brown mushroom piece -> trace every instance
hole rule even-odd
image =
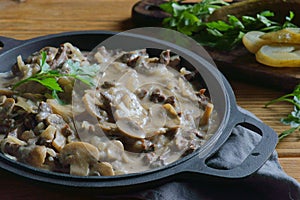
[[[32,101],[30,99],[26,99],[22,97],[17,97],[17,103],[16,101],[15,106],[17,106],[21,108],[27,112],[28,113],[36,113],[38,109],[37,105]]]
[[[214,105],[211,103],[207,103],[205,110],[201,119],[200,118],[200,122],[199,125],[202,126],[207,125],[209,123],[209,119],[212,113]]]
[[[122,142],[118,140],[111,140],[110,142],[106,142],[107,144],[105,149],[103,149],[103,150],[105,154],[105,158],[102,158],[110,162],[117,160],[121,160],[123,158],[124,154],[124,147]]]
[[[19,138],[24,141],[29,142],[29,140],[32,140],[30,139],[35,140],[36,138],[36,137],[33,131],[31,130],[27,130],[23,132],[19,135]]]
[[[173,130],[179,128],[181,121],[181,120],[176,110],[171,104],[167,103],[163,105],[163,107],[166,111],[167,113],[168,119],[165,126],[168,127],[169,130]]]
[[[64,121],[69,122],[73,116],[72,107],[72,105],[62,105],[55,99],[47,99],[47,103],[50,107],[53,113],[60,115],[63,119]]]
[[[165,126],[167,122],[167,115],[166,111],[163,106],[164,105],[158,104],[153,104],[149,109],[148,121],[144,129],[146,133],[146,138],[149,138],[157,135],[166,133],[167,128],[166,130]]]
[[[41,103],[40,101],[38,108],[38,112],[36,116],[37,121],[40,122],[41,122],[46,119],[49,115],[53,113],[51,108],[49,104],[43,101]]]
[[[6,89],[4,88],[0,88],[0,95],[3,96],[9,96],[10,97],[14,95],[14,91],[12,90]],[[2,102],[1,100],[0,102]]]
[[[60,128],[64,127],[66,123],[63,119],[62,116],[61,116],[57,114],[52,114],[48,115],[46,119],[46,123],[49,125],[52,125],[58,128]]]
[[[116,120],[116,124],[120,131],[125,135],[129,137],[138,139],[142,139],[146,137],[146,133],[139,124],[138,124],[134,121],[128,118],[124,117],[125,118],[120,118],[117,122]]]
[[[64,165],[70,165],[70,174],[75,175],[84,176],[88,176],[90,172],[90,167],[97,164],[99,156],[99,152],[97,148],[94,146],[88,143],[84,142],[73,142],[64,146],[64,147],[61,151],[58,157],[59,157],[60,162]]]
[[[50,125],[40,134],[39,139],[41,144],[50,143],[52,142],[55,137],[55,135],[57,130],[54,126]]]
[[[161,52],[159,62],[163,64],[168,65],[170,61],[170,50],[166,50]]]
[[[91,94],[86,93],[82,98],[82,99],[84,106],[84,107],[89,114],[93,117],[97,118],[98,119],[102,119],[103,117],[100,112],[96,105],[95,106],[95,101],[96,101],[95,97],[91,96]]]
[[[67,140],[65,136],[63,135],[61,131],[57,130],[56,132],[55,130],[55,137],[52,141],[52,145],[57,151],[61,151],[61,150],[65,145]]]
[[[96,163],[91,170],[92,172],[97,173],[97,172],[100,173],[101,176],[114,176],[115,174],[115,173],[111,164],[107,162],[98,162],[100,163]]]
[[[118,83],[119,84],[120,84],[124,86],[132,92],[134,92],[140,84],[140,81],[139,81],[137,72],[134,70],[128,70],[119,78]]]
[[[21,146],[25,146],[27,143],[23,141],[12,135],[8,135],[7,137],[2,140],[1,140],[0,144],[1,148],[1,151],[5,153],[6,154],[17,157],[19,154],[19,149]]]
[[[55,69],[56,68],[63,63],[68,59],[67,53],[68,49],[63,43],[59,48],[55,56],[50,64],[51,68],[51,69]]]
[[[1,117],[2,115],[6,116],[9,116],[11,113],[15,105],[15,100],[12,98],[4,98],[4,100],[3,104],[1,104],[0,111]]]
[[[62,132],[65,127],[69,125],[63,120],[62,116],[55,114],[50,114],[46,119],[46,123],[56,128],[54,140],[53,138],[52,142],[52,146],[58,151],[59,151],[65,146],[67,138],[66,140],[66,138],[63,134]]]
[[[19,149],[20,159],[21,161],[29,164],[36,167],[42,167],[42,166],[45,161],[45,160],[47,153],[47,148],[44,146],[36,145],[32,145],[30,146],[21,146]]]

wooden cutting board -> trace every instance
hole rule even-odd
[[[255,56],[247,51],[242,45],[228,52],[215,50],[210,48],[205,48],[212,57],[220,71],[225,75],[227,79],[236,79],[273,88],[287,92],[292,91],[296,85],[300,83],[300,68],[288,68],[290,67],[279,68],[269,67],[259,63],[255,60]],[[162,26],[161,23],[164,18],[169,15],[160,10],[158,6],[164,1],[162,0],[147,0],[143,1],[137,2],[132,9],[132,19],[136,26],[140,27],[143,26]],[[278,3],[287,3],[282,8],[275,4],[265,5],[260,8],[263,10],[271,10],[280,9],[280,14],[286,16],[289,11],[294,9],[295,5],[300,6],[300,0],[287,0],[287,2],[275,0]],[[300,12],[294,11],[296,18],[295,22],[299,22]],[[237,13],[240,15],[252,15],[249,13]],[[253,12],[254,10],[248,9],[249,12]]]

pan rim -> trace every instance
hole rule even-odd
[[[36,168],[26,164],[16,161],[7,158],[4,154],[0,153],[0,167],[5,166],[5,167],[10,166],[9,171],[16,173],[15,168],[19,174],[25,176],[29,178],[38,180],[43,181],[43,177],[47,178],[50,174],[51,177],[58,178],[57,182],[53,181],[52,183],[59,184],[59,179],[73,179],[70,181],[84,181],[91,182],[89,181],[114,180],[121,180],[130,178],[130,179],[141,176],[145,176],[153,174],[158,172],[165,171],[179,165],[184,162],[197,156],[205,156],[210,153],[211,146],[215,145],[216,141],[219,139],[219,135],[222,134],[222,131],[228,122],[230,118],[233,107],[235,101],[234,97],[229,96],[226,92],[226,88],[223,86],[225,95],[226,102],[224,103],[228,106],[225,110],[224,117],[220,120],[220,124],[218,128],[213,135],[212,138],[205,142],[205,144],[194,152],[176,161],[165,166],[141,172],[106,177],[102,176],[78,176],[49,171],[42,169]],[[0,58],[6,54],[8,54],[17,49],[39,42],[60,37],[73,36],[96,35],[109,35],[111,36],[116,34],[119,32],[110,31],[106,31],[93,30],[89,31],[78,31],[64,32],[60,33],[41,36],[34,38],[22,41],[17,45],[3,52],[0,51]],[[32,175],[34,174],[40,177],[29,177],[30,173]],[[74,185],[74,183],[69,185],[70,186]],[[68,186],[68,183],[63,185]],[[82,185],[85,186],[84,182]]]

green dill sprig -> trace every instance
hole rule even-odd
[[[284,95],[276,99],[272,100],[265,104],[265,107],[267,107],[272,104],[279,102],[288,102],[292,104],[293,106],[293,110],[289,113],[287,117],[283,118],[280,120],[283,124],[291,126],[290,127],[290,128],[284,131],[278,136],[280,140],[295,132],[300,130],[300,84],[295,87],[295,89],[291,93]]]

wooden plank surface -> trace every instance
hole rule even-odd
[[[21,40],[29,39],[38,36],[66,31],[87,30],[103,30],[120,31],[129,29],[133,27],[130,21],[132,7],[137,0],[83,0],[49,0],[45,1],[37,0],[28,0],[23,3],[11,0],[0,0],[0,36],[10,37]],[[281,103],[268,108],[264,108],[264,104],[270,100],[283,95],[283,92],[267,88],[262,85],[252,85],[242,82],[234,80],[229,80],[232,86],[236,95],[237,101],[240,106],[252,112],[257,116],[265,123],[271,127],[278,133],[288,128],[280,123],[279,118],[286,116],[292,108],[289,104]],[[276,148],[279,155],[279,160],[286,173],[300,181],[300,135],[297,133],[281,141]],[[23,182],[19,182],[19,179],[4,172],[0,171],[1,176],[10,178],[6,184],[11,184],[15,187],[23,187]],[[0,180],[1,188],[5,188],[6,181]],[[33,189],[33,186],[25,186],[30,188]]]

